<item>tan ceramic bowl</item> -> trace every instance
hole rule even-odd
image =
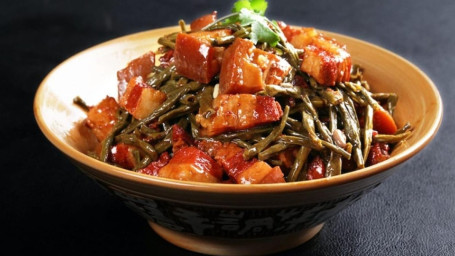
[[[72,104],[72,99],[79,95],[90,104],[95,104],[108,95],[116,96],[116,71],[125,66],[128,61],[149,50],[158,48],[157,38],[161,35],[178,30],[177,26],[148,31],[123,37],[95,46],[72,57],[54,69],[42,82],[36,94],[34,105],[34,111],[37,122],[45,136],[81,170],[121,199],[130,207],[148,220],[152,228],[169,242],[192,251],[222,255],[252,255],[273,253],[297,246],[317,234],[327,220],[377,186],[392,173],[395,167],[423,149],[437,133],[442,117],[442,103],[436,87],[426,75],[410,62],[384,49],[359,40],[333,33],[326,33],[347,44],[354,62],[365,68],[365,76],[374,91],[395,92],[400,96],[394,117],[400,127],[408,120],[415,128],[412,137],[394,151],[390,159],[377,165],[342,175],[318,180],[290,183],[263,185],[210,184],[172,180],[135,173],[100,162],[81,152],[87,145],[74,128],[76,123],[84,118],[84,113]]]

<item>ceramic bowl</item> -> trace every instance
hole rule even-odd
[[[90,105],[96,104],[107,95],[116,96],[116,71],[124,67],[128,61],[150,50],[158,48],[157,37],[179,29],[175,27],[168,27],[125,36],[93,47],[70,58],[54,69],[42,82],[36,94],[34,108],[36,120],[44,135],[83,172],[124,201],[126,205],[144,217],[158,234],[171,243],[189,250],[208,254],[227,255],[249,255],[268,254],[298,246],[316,235],[326,221],[376,187],[387,177],[392,174],[396,166],[410,158],[423,149],[437,133],[442,117],[442,102],[436,87],[424,73],[411,63],[391,52],[369,43],[342,35],[326,32],[330,36],[346,44],[354,62],[365,68],[365,76],[374,91],[398,93],[399,100],[394,116],[399,127],[408,121],[415,127],[413,134],[406,142],[395,148],[390,159],[374,166],[333,177],[316,180],[281,184],[253,185],[212,184],[172,180],[140,174],[109,165],[91,158],[83,153],[88,144],[75,127],[86,115],[71,102],[75,96],[80,96]]]

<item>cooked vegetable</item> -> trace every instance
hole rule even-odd
[[[178,21],[182,31],[163,36],[157,41],[163,46],[155,51],[151,51],[133,60],[117,73],[119,94],[118,99],[107,97],[95,106],[88,106],[78,97],[73,102],[87,112],[86,124],[98,139],[99,145],[91,154],[103,161],[144,174],[189,181],[248,184],[291,182],[329,177],[376,164],[389,158],[394,144],[402,142],[412,135],[412,127],[408,123],[399,129],[392,117],[398,98],[395,93],[372,93],[360,66],[351,64],[351,57],[344,45],[312,28],[301,28],[288,26],[282,22],[271,21],[263,16],[268,3],[262,0],[239,0],[234,4],[233,13],[216,20],[217,12],[205,15],[191,22],[191,31],[186,28],[184,20]],[[160,60],[155,64],[155,54]]]

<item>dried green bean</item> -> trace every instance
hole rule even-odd
[[[312,116],[306,112],[304,111],[302,111],[302,120],[303,128],[306,130],[313,145],[317,145],[318,148],[322,148],[321,140],[316,133],[314,124],[314,120]]]
[[[342,170],[342,160],[341,155],[338,154],[333,152],[330,152],[329,157],[329,159],[327,163],[325,177],[340,175]]]
[[[226,36],[214,38],[216,39],[211,43],[215,46],[220,46],[228,44],[230,44],[235,40],[236,36],[234,35],[230,35]]]
[[[399,134],[405,132],[409,130],[412,130],[412,127],[408,121],[404,126],[397,130],[395,134]]]
[[[310,138],[298,133],[292,133],[292,135],[282,135],[277,138],[277,143],[284,143],[296,145],[307,146],[319,151],[323,149],[324,147],[329,149],[349,160],[351,158],[351,154],[345,150],[336,145],[333,144],[326,141],[321,140],[321,143],[323,147],[319,148],[312,144]]]
[[[154,147],[150,144],[142,140],[131,134],[120,134],[115,137],[115,140],[118,144],[119,142],[123,143],[136,146],[139,148],[154,161],[158,158],[158,155]]]
[[[214,137],[213,139],[225,142],[228,141],[235,139],[249,140],[258,135],[258,134],[267,133],[273,130],[273,127],[269,126],[262,126],[260,127],[256,127],[239,131],[221,134]]]
[[[216,111],[212,108],[213,97],[213,93],[214,87],[212,86],[205,86],[199,95],[198,99],[200,108],[199,107],[199,112],[204,118],[208,118],[213,115]]]
[[[181,29],[182,34],[183,33],[184,33],[188,32],[186,30],[186,25],[184,20],[182,19],[181,18],[178,22]]]
[[[287,177],[287,182],[292,182],[297,181],[304,166],[307,161],[309,153],[311,152],[311,148],[304,146],[300,147],[290,171]]]
[[[270,84],[265,86],[265,91],[267,95],[272,96],[280,96],[284,95],[289,96],[296,98],[300,98],[302,94],[301,87],[299,86],[294,86],[291,84],[285,83],[280,84],[282,85],[276,85]]]
[[[232,142],[243,148],[247,148],[251,147],[251,145],[243,140],[239,139],[234,139]]]
[[[158,118],[158,124],[160,124],[166,121],[168,121],[175,118],[180,117],[187,114],[194,112],[198,107],[197,103],[196,105],[182,105],[176,108],[165,113]]]
[[[369,154],[373,137],[373,110],[372,106],[368,105],[365,108],[365,113],[364,117],[365,121],[364,120],[363,139],[363,148],[364,146],[363,154],[364,164],[365,164]]]
[[[84,112],[88,112],[90,109],[90,107],[86,104],[84,100],[78,96],[73,99],[73,103],[82,109]]]
[[[147,84],[153,88],[159,88],[163,82],[165,82],[170,79],[173,72],[175,72],[176,68],[175,65],[171,65],[169,66],[160,72],[157,72],[149,78],[146,82]]]
[[[176,33],[169,34],[159,38],[158,41],[158,43],[162,45],[170,48],[173,49],[175,48],[175,44],[176,38],[178,34],[178,32],[174,32]]]
[[[172,147],[172,126],[171,126],[166,129],[165,130],[166,135],[163,140],[162,140],[154,145],[154,147],[158,154],[160,154]],[[181,118],[176,124],[184,129],[188,128],[187,127],[189,122],[187,118]]]
[[[261,160],[265,160],[278,153],[288,148],[290,145],[283,143],[278,143],[269,147],[258,154],[258,159]]]
[[[361,146],[359,130],[360,130],[358,121],[355,109],[352,102],[348,96],[344,94],[344,102],[338,105],[338,108],[342,118],[345,129],[345,133],[348,139],[353,145],[353,150],[352,152],[358,168],[363,168],[364,166],[363,156],[361,150]]]
[[[281,134],[285,126],[287,118],[289,113],[290,107],[287,105],[284,110],[281,119],[280,124],[274,128],[270,134],[265,138],[257,143],[253,145],[244,151],[243,156],[245,160],[249,160],[250,159],[259,153],[264,149]]]
[[[318,90],[319,94],[327,103],[327,105],[336,105],[340,104],[343,100],[343,96],[342,95],[338,90],[334,90],[330,88],[324,88],[326,89]]]
[[[341,174],[342,168],[342,160],[341,155],[334,152],[335,151],[330,151],[329,158],[326,168],[326,175],[324,176],[328,177],[337,175]],[[334,106],[329,106],[329,117],[330,119],[329,124],[329,128],[332,134],[337,128],[338,119],[337,117],[337,113]]]
[[[109,134],[101,143],[100,161],[107,162],[108,160],[109,153],[110,147],[114,141],[114,138],[116,134],[120,132],[123,128],[127,126],[128,124],[129,113],[128,112],[123,110],[119,110],[117,114],[117,121],[116,123]]]
[[[180,103],[186,105],[190,106],[194,106],[194,105],[198,104],[198,100],[196,96],[193,94],[184,94],[179,100]]]
[[[378,142],[392,143],[396,143],[404,140],[408,138],[412,133],[412,131],[408,130],[407,131],[400,133],[391,135],[387,134],[378,134],[373,137],[373,141]]]

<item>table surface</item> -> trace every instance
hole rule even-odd
[[[223,15],[229,12],[232,1],[145,1],[93,1],[47,0],[39,1],[26,0],[22,1],[0,1],[0,66],[4,96],[1,101],[1,138],[6,141],[1,144],[2,164],[0,194],[1,233],[8,237],[0,240],[0,252],[13,252],[17,255],[37,254],[60,255],[197,255],[167,243],[152,231],[146,222],[80,172],[46,140],[37,127],[32,110],[33,97],[40,82],[56,65],[80,51],[107,40],[135,32],[176,24],[181,17],[188,22],[202,14],[217,10]],[[455,2],[451,0],[417,1],[364,1],[360,0],[338,1],[270,1],[267,17],[295,24],[319,28],[348,35],[379,45],[400,55],[417,65],[433,80],[440,92],[444,103],[444,119],[438,134],[424,150],[410,160],[398,167],[397,171],[380,186],[327,222],[321,232],[307,243],[278,255],[455,255],[455,209],[454,136],[450,135],[454,128],[455,112],[449,106],[450,100],[455,98],[455,51]]]

